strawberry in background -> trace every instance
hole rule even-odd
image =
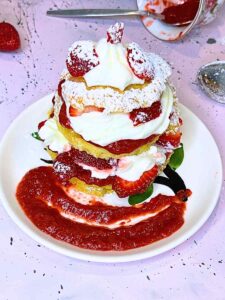
[[[21,43],[20,42],[20,38],[18,33],[14,26],[6,22],[1,22],[0,25],[0,51],[14,51],[20,48]]]

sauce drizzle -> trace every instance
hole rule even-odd
[[[160,195],[155,198],[160,197],[154,201],[135,207],[113,207],[104,205],[100,203],[90,206],[78,204],[64,193],[54,175],[52,167],[40,167],[31,170],[24,176],[18,186],[16,194],[19,203],[29,219],[42,231],[57,239],[71,244],[75,246],[88,249],[105,251],[112,250],[118,251],[131,249],[144,246],[169,236],[179,229],[184,224],[184,215],[186,204],[180,200],[177,196],[168,196]],[[131,216],[137,214],[143,215],[143,211],[149,212],[154,211],[159,211],[161,206],[167,203],[168,207],[149,219],[130,226],[123,226],[113,229],[107,229],[106,227],[92,226],[72,221],[60,215],[58,208],[55,208],[54,199],[62,202],[64,209],[68,208],[71,201],[73,201],[73,205],[79,208],[79,213],[84,215],[86,219],[99,217],[100,222],[106,224],[128,215]],[[51,204],[46,204],[49,199]]]

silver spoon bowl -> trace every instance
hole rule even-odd
[[[199,84],[204,91],[213,99],[218,102],[225,104],[225,61],[217,61],[208,64],[200,68],[198,72],[197,77]]]

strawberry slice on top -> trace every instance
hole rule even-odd
[[[69,107],[69,113],[71,117],[76,117],[82,115],[84,113],[97,112],[101,112],[105,109],[104,108],[100,108],[95,106],[89,105],[91,106],[87,106],[82,110],[78,110],[80,109],[75,108],[72,106]]]
[[[151,169],[149,170],[144,172],[140,178],[136,181],[128,181],[117,176],[116,175],[112,184],[112,187],[119,197],[122,198],[137,194],[139,194],[145,192],[148,187],[154,180],[158,173],[158,166],[156,165]]]
[[[160,116],[160,115],[162,111],[161,102],[159,101],[155,101],[150,107],[144,108],[134,109],[131,113],[130,111],[129,117],[132,121],[134,126],[148,122],[155,119]]]
[[[139,45],[133,42],[128,45],[127,50],[127,57],[128,63],[133,72],[138,78],[143,79],[147,81],[151,81],[154,77],[154,69],[152,64],[149,58],[146,54],[140,47]]]
[[[168,148],[176,148],[180,145],[182,133],[179,131],[177,132],[167,132],[161,135],[157,141],[157,144],[163,147]]]
[[[69,50],[69,53],[66,61],[67,67],[69,72],[72,76],[77,77],[83,76],[93,68],[97,66],[99,63],[98,55],[97,54],[94,45],[94,43],[90,41],[78,41],[73,44]]]
[[[107,42],[113,44],[117,44],[121,42],[123,34],[124,28],[124,23],[117,22],[116,24],[110,26],[107,32]]]

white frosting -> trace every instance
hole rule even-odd
[[[145,81],[136,77],[132,70],[131,70],[127,61],[127,51],[125,47],[121,43],[115,44],[108,43],[106,39],[101,39],[96,45],[95,49],[98,55],[99,64],[87,73],[84,76],[88,87],[97,86],[109,86],[117,88],[123,90],[128,86],[132,84],[143,84]]]
[[[68,151],[70,148],[69,142],[68,141],[58,129],[56,121],[52,118],[48,120],[45,123],[38,132],[41,139],[44,140],[44,144],[47,148],[48,146],[50,150],[60,153],[66,151]]]
[[[104,179],[110,176],[114,176],[116,175],[126,180],[131,181],[135,181],[139,179],[145,171],[149,170],[154,167],[155,164],[160,165],[164,164],[166,160],[165,152],[163,148],[155,146],[151,146],[148,151],[144,152],[139,155],[130,156],[124,157],[119,160],[118,168],[115,167],[109,170],[99,170],[96,168],[91,167],[86,165],[80,164],[83,168],[91,171],[92,177]]]
[[[173,104],[173,94],[170,88],[168,86],[162,95],[161,102],[162,108],[162,112],[160,116],[155,119],[140,125],[134,126],[128,114],[120,113],[115,113],[107,114],[100,112],[96,112],[84,113],[80,116],[74,117],[70,117],[68,111],[69,107],[67,102],[67,114],[70,120],[72,128],[83,137],[86,141],[90,141],[97,144],[101,146],[105,146],[111,143],[115,142],[119,140],[130,139],[134,140],[147,138],[149,136],[153,134],[162,134],[167,128],[170,122],[169,117],[172,110]]]

